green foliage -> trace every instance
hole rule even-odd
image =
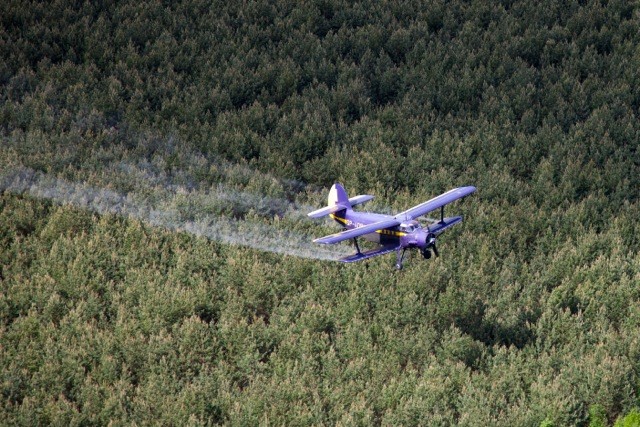
[[[594,404],[589,407],[589,427],[607,427],[607,421],[605,409],[602,405]]]
[[[640,412],[635,407],[630,413],[625,416],[620,418],[615,422],[614,427],[633,427],[640,426]]]
[[[637,425],[640,353],[637,337],[640,314],[639,202],[640,14],[631,2],[426,1],[378,2],[205,2],[191,0],[183,2],[3,2],[0,6],[0,124],[0,185],[24,171],[97,189],[94,201],[76,189],[53,200],[75,200],[74,206],[46,203],[54,185],[39,193],[20,180],[35,198],[3,193],[0,198],[0,419],[5,424],[117,424],[606,425]],[[442,238],[442,257],[425,263],[414,259],[400,275],[391,270],[388,258],[348,267],[255,251],[142,224],[135,216],[90,213],[80,207],[131,197],[140,206],[163,206],[181,223],[217,218],[241,218],[309,235],[329,228],[275,213],[298,206],[321,205],[332,182],[340,181],[353,193],[371,193],[379,197],[367,208],[399,211],[457,185],[476,184],[479,193],[462,204],[466,222]],[[260,196],[260,202],[225,203],[215,188]]]

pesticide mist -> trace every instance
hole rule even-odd
[[[311,242],[318,226],[306,217],[306,213],[316,208],[280,197],[268,197],[253,191],[239,190],[237,185],[228,184],[222,181],[238,182],[237,175],[260,175],[247,169],[220,163],[215,168],[218,182],[199,181],[193,169],[175,169],[169,174],[155,162],[144,159],[134,162],[118,159],[100,163],[93,162],[93,169],[80,169],[54,174],[41,172],[24,165],[21,159],[12,159],[11,164],[0,167],[0,190],[47,199],[59,204],[65,204],[103,214],[115,214],[140,220],[150,225],[204,237],[220,243],[245,246],[258,250],[311,259],[334,260],[351,252],[351,248],[344,246],[322,247]],[[196,165],[206,163],[206,159],[191,152],[189,159]],[[271,177],[257,176],[261,182],[276,181]],[[288,183],[289,188],[297,184]]]

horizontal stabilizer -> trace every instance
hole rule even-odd
[[[359,195],[348,199],[348,203],[342,202],[338,202],[334,205],[325,207],[314,211],[307,214],[310,218],[318,218],[350,208],[355,205],[364,203],[373,199],[375,197],[371,195]]]
[[[314,211],[307,214],[309,217],[314,218],[318,218],[347,209],[347,206],[340,204],[336,204],[336,205],[325,207]]]
[[[364,252],[357,253],[340,259],[338,260],[342,262],[348,263],[365,260],[366,259],[382,255],[398,250],[400,246],[393,244],[392,245],[388,245]]]
[[[375,197],[371,195],[359,195],[349,198],[349,203],[353,206],[364,203],[373,199]]]
[[[377,222],[334,234],[313,240],[317,243],[328,244],[338,243],[338,242],[368,234],[380,230],[396,226],[400,224],[401,222],[394,218],[389,219]]]
[[[433,233],[437,236],[443,232],[447,229],[460,222],[464,219],[460,216],[456,216],[454,217],[448,217],[434,224],[430,224],[428,227],[429,232]]]

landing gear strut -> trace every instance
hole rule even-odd
[[[397,254],[396,270],[401,270],[403,267],[402,263],[406,249],[406,248],[401,249],[403,250],[398,249]]]

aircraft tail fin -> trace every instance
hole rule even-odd
[[[351,203],[350,203],[346,192],[340,183],[335,183],[330,190],[328,198],[328,206],[309,213],[307,215],[312,218],[319,218],[324,216],[351,208]]]
[[[347,195],[346,191],[342,185],[336,182],[332,187],[329,193],[328,200],[328,207],[335,206],[339,206],[337,205],[343,206],[346,208],[350,208],[351,204]]]

